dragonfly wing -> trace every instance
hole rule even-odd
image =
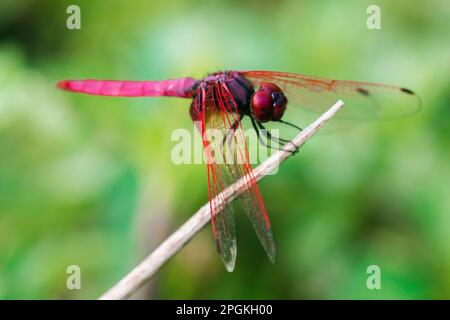
[[[220,207],[219,204],[219,200],[217,197],[220,193],[228,184],[224,179],[225,175],[220,171],[223,169],[216,165],[210,164],[207,165],[208,183],[208,190],[210,202],[211,216],[211,220],[214,237],[216,241],[217,250],[228,272],[232,272],[234,269],[236,258],[237,250],[235,229],[234,214],[233,206],[231,204]]]
[[[209,191],[212,215],[213,232],[217,242],[218,250],[225,264],[234,265],[236,249],[233,214],[229,207],[215,209],[214,197],[229,185],[243,177],[249,188],[239,198],[241,204],[249,217],[258,236],[271,261],[276,262],[276,252],[269,219],[250,164],[249,155],[236,104],[225,83],[219,84],[205,88],[203,94],[203,113],[204,125],[203,132],[205,150],[214,150],[214,159],[212,159],[211,153],[207,152]]]
[[[420,108],[420,99],[415,93],[408,89],[395,86],[363,82],[336,80],[314,77],[291,73],[263,71],[244,71],[240,73],[254,84],[256,88],[263,82],[272,82],[278,85],[284,92],[288,100],[288,106],[296,106],[319,113],[323,113],[338,100],[343,100],[346,106],[335,116],[339,118],[352,119],[384,119],[401,117],[416,113]]]
[[[208,191],[210,206],[212,228],[214,237],[216,241],[217,250],[228,272],[232,272],[234,269],[237,251],[233,206],[230,204],[221,206],[219,196],[222,191],[231,183],[230,178],[226,171],[227,168],[219,164],[218,161],[214,161],[215,155],[213,145],[218,143],[213,137],[218,131],[221,135],[225,128],[225,124],[220,122],[220,117],[214,100],[211,96],[211,88],[205,88],[200,91],[194,102],[201,105],[196,108],[202,111],[201,131],[203,144],[207,163]]]
[[[247,215],[251,221],[254,229],[263,247],[272,263],[276,263],[276,248],[268,216],[257,184],[254,177],[249,177],[249,185],[251,183],[250,192],[247,192],[240,196],[239,200]]]

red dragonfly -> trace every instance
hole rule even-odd
[[[361,82],[333,80],[291,73],[262,71],[225,71],[211,74],[200,80],[188,77],[161,81],[70,80],[60,81],[58,87],[65,90],[95,95],[122,97],[149,97],[166,96],[192,99],[190,114],[192,120],[199,122],[205,152],[211,142],[207,132],[210,128],[224,132],[231,129],[236,143],[237,161],[233,163],[217,163],[206,151],[208,186],[212,227],[218,251],[228,271],[233,271],[237,252],[233,210],[232,206],[220,207],[215,203],[217,195],[229,185],[241,177],[247,177],[248,189],[239,199],[252,223],[257,235],[271,262],[276,262],[276,250],[270,222],[259,188],[253,175],[246,143],[243,134],[241,123],[245,115],[249,118],[262,143],[267,145],[264,141],[274,140],[283,146],[288,140],[272,137],[265,130],[264,123],[276,122],[299,129],[299,127],[282,119],[289,101],[289,109],[301,108],[318,112],[323,112],[341,98],[345,102],[345,106],[338,116],[345,118],[371,119],[396,117],[412,113],[419,108],[418,98],[410,89],[394,86]]]

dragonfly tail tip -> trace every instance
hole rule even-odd
[[[58,81],[56,85],[56,87],[63,90],[67,90],[68,88],[68,81],[64,80],[60,80],[62,81]]]

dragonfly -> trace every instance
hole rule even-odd
[[[220,194],[227,187],[240,178],[245,179],[246,191],[238,198],[270,260],[274,264],[277,258],[276,249],[270,221],[263,199],[252,171],[247,144],[243,136],[242,121],[244,117],[248,117],[262,144],[272,146],[267,143],[273,140],[281,145],[289,143],[288,139],[277,138],[270,136],[265,128],[266,123],[277,123],[301,130],[300,126],[284,120],[286,111],[298,109],[321,113],[341,98],[345,103],[345,108],[336,116],[349,119],[380,119],[401,117],[415,112],[421,107],[418,97],[412,90],[402,87],[375,83],[341,80],[335,80],[293,73],[270,71],[222,71],[209,74],[201,80],[188,77],[157,81],[92,80],[65,80],[58,82],[57,86],[64,90],[93,95],[119,97],[174,97],[192,99],[189,111],[192,120],[196,122],[201,133],[204,150],[207,157],[207,169],[208,191],[212,228],[218,252],[228,272],[234,271],[237,251],[234,213],[231,205],[220,205]],[[216,161],[206,152],[212,140],[207,133],[210,129],[219,130],[227,137],[235,140],[235,153],[238,161],[232,163]]]

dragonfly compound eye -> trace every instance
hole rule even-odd
[[[286,109],[287,103],[287,99],[282,92],[275,92],[271,94],[274,102],[273,107],[273,109],[272,120],[277,121],[281,119]]]
[[[273,111],[273,100],[269,92],[264,90],[260,89],[253,96],[251,102],[251,106],[254,118],[259,122],[266,122],[271,120]]]
[[[287,100],[282,91],[279,87],[272,83],[265,83],[263,82],[258,90],[254,94],[251,101],[251,108],[255,119],[259,122],[265,122],[273,120],[280,120],[283,115],[284,111],[286,110]]]

